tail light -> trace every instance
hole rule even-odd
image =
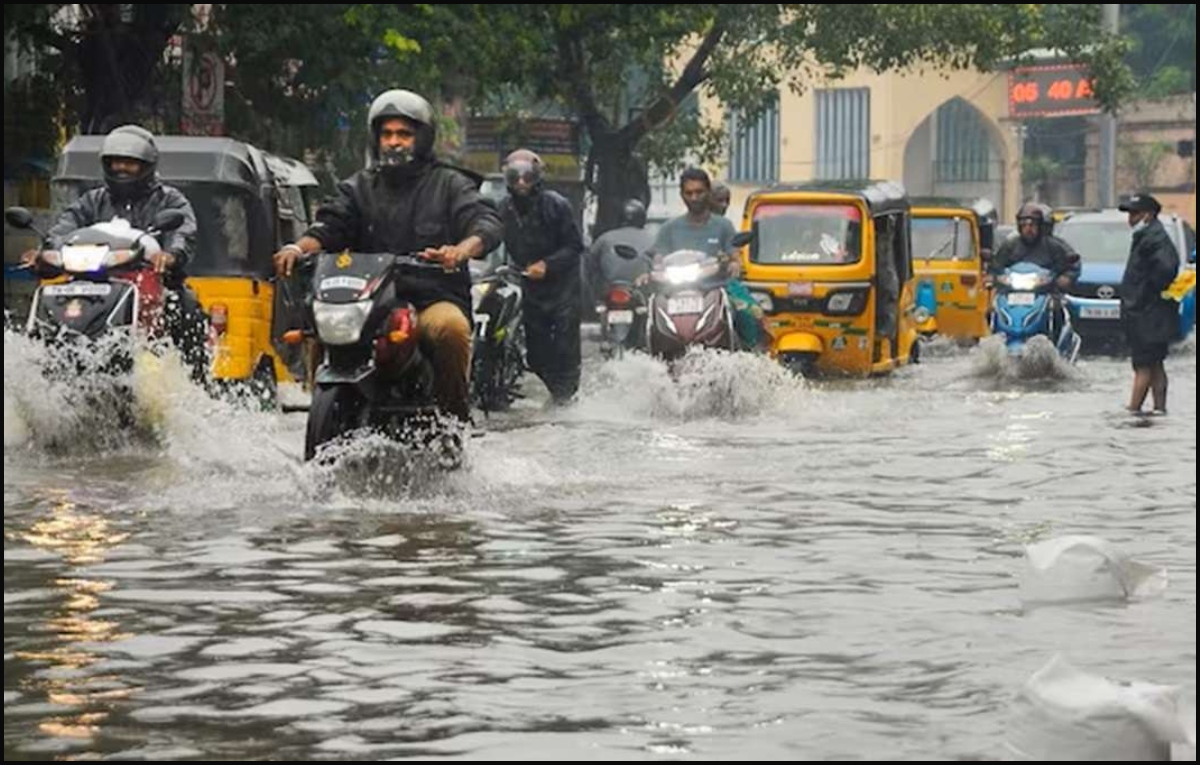
[[[975,287],[978,282],[978,276],[975,274],[964,274],[960,276],[960,283],[966,287]]]
[[[387,327],[387,341],[395,345],[399,345],[408,341],[415,333],[415,323],[411,308],[400,308],[392,311],[389,317]]]
[[[283,333],[282,338],[281,338],[284,343],[290,345],[297,345],[302,343],[304,339],[304,331],[301,329],[292,329]]]
[[[212,328],[218,335],[222,335],[227,332],[228,324],[228,309],[226,305],[222,304],[214,304],[210,310],[210,323]]]
[[[624,287],[614,287],[609,290],[607,298],[608,305],[612,306],[623,307],[632,302],[633,297],[631,291]]]
[[[412,354],[416,346],[417,333],[417,322],[415,312],[409,308],[397,308],[390,313],[381,336],[375,339],[375,356],[379,366],[392,366],[405,363]]]

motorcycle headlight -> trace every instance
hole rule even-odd
[[[678,266],[670,267],[665,270],[665,277],[668,282],[678,285],[693,282],[699,279],[702,273],[701,265],[697,263],[693,263],[685,266]]]
[[[351,303],[330,303],[313,300],[314,318],[320,340],[328,345],[349,345],[359,342],[365,324],[373,306],[373,301],[368,299]]]
[[[494,282],[482,282],[473,284],[471,288],[471,292],[473,305],[478,305],[486,295],[488,295],[494,286]]]
[[[1022,273],[1009,275],[1008,285],[1015,291],[1032,291],[1037,289],[1043,282],[1042,278],[1039,274],[1033,273]]]
[[[109,249],[106,245],[67,245],[61,249],[62,269],[74,273],[88,273],[98,271],[104,266]]]

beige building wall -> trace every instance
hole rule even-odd
[[[781,138],[779,179],[781,183],[812,181],[817,174],[816,101],[815,88],[868,88],[870,93],[870,177],[902,181],[912,195],[988,196],[1006,219],[1012,217],[1020,203],[1020,149],[1016,134],[1008,122],[1007,75],[970,72],[909,74],[890,73],[879,74],[863,71],[834,82],[816,83],[799,96],[784,88],[780,95],[780,118]],[[934,116],[940,106],[958,98],[970,105],[985,126],[991,142],[994,165],[992,182],[984,185],[935,183],[934,164],[937,140]],[[739,219],[746,199],[758,186],[734,184],[729,217]],[[724,119],[718,105],[710,101],[703,104],[710,119]],[[726,166],[711,168],[719,179],[725,177]]]

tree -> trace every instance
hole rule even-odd
[[[188,4],[9,4],[4,13],[5,39],[14,39],[23,50],[38,56],[39,79],[50,82],[60,95],[68,123],[78,121],[81,133],[102,133],[123,122],[138,121],[159,113],[162,97],[163,53],[188,15]]]
[[[1123,143],[1119,148],[1121,164],[1120,170],[1132,179],[1135,189],[1144,190],[1152,188],[1164,160],[1175,152],[1175,146],[1167,142],[1155,141],[1148,143]]]
[[[1121,59],[1125,46],[1101,31],[1098,5],[824,5],[579,4],[573,5],[453,5],[454,22],[445,33],[469,46],[478,93],[507,83],[525,88],[533,97],[563,103],[579,118],[589,138],[588,181],[599,198],[599,231],[615,225],[622,199],[646,195],[648,163],[664,166],[679,162],[686,151],[711,161],[721,148],[721,125],[709,125],[686,104],[699,93],[716,99],[752,120],[785,86],[800,92],[819,76],[834,76],[862,67],[880,71],[914,68],[992,69],[1035,48],[1055,48],[1090,65],[1101,101],[1111,108],[1128,92],[1133,82]],[[625,84],[634,71],[649,75],[645,88],[628,94]]]
[[[229,133],[277,152],[299,157],[315,151],[318,165],[337,177],[361,165],[368,138],[364,123],[366,112],[373,95],[388,88],[405,87],[427,94],[445,90],[439,60],[451,57],[451,44],[435,33],[440,14],[436,6],[390,6],[386,28],[379,23],[377,6],[339,5],[287,5],[227,4],[215,7],[209,34],[227,61],[229,87],[226,94],[227,125]]]
[[[1126,59],[1138,81],[1140,93],[1150,98],[1159,98],[1196,91],[1196,4],[1122,4],[1121,9],[1121,27],[1132,43]]]
[[[1024,157],[1022,163],[1022,184],[1031,191],[1027,195],[1035,201],[1043,201],[1049,196],[1049,188],[1063,176],[1064,169],[1061,163],[1047,155],[1033,155]]]

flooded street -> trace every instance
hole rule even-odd
[[[1001,756],[1007,709],[1023,682],[1058,652],[1094,674],[1180,685],[1194,704],[1196,647],[1196,364],[1194,346],[1168,358],[1171,415],[1144,426],[1121,412],[1132,377],[1127,360],[1088,359],[1051,381],[1026,381],[984,350],[943,350],[885,380],[804,384],[764,359],[708,355],[671,378],[661,364],[641,357],[586,365],[581,401],[566,410],[543,410],[540,385],[512,412],[480,422],[463,470],[446,476],[406,470],[396,454],[350,455],[330,469],[302,465],[303,416],[250,412],[148,383],[148,418],[158,436],[115,444],[95,436],[109,425],[40,381],[29,348],[5,338],[5,758],[260,759],[470,758],[477,759],[989,759]],[[1026,543],[1068,534],[1098,535],[1170,574],[1165,594],[1124,604],[1023,609],[1017,591]]]

